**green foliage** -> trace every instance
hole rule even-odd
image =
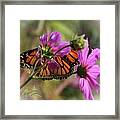
[[[72,87],[67,87],[62,91],[61,96],[64,100],[72,99],[70,100],[78,100],[76,99],[80,100],[78,99],[83,99],[82,96],[82,94],[81,94],[79,89],[71,88]]]
[[[78,36],[85,34],[89,39],[93,48],[98,47],[99,49],[100,45],[100,41],[99,43],[100,37],[100,22],[96,20],[49,20],[45,21],[33,20],[21,20],[20,23],[20,46],[21,52],[36,46],[38,46],[39,42],[39,36],[47,32],[56,31],[57,31],[61,32],[63,41],[64,40],[66,40],[70,41],[75,34],[80,35]]]

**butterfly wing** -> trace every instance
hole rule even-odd
[[[73,71],[73,69],[71,67],[64,58],[62,58],[59,56],[55,56],[54,59],[58,65],[57,64],[56,68],[53,69],[49,68],[48,63],[45,64],[42,68],[35,72],[37,73],[34,75],[34,78],[38,78],[44,80],[60,79],[65,79],[71,75]]]
[[[36,48],[32,49],[24,52],[20,54],[20,67],[23,68],[34,68],[34,67],[36,63],[36,62],[40,60],[40,55],[41,57],[39,47]],[[41,63],[39,62],[36,64],[38,65]]]
[[[38,68],[35,72],[34,76],[32,77],[39,79],[45,80],[58,79],[65,79],[71,75],[74,71],[73,68],[74,70],[74,65],[78,63],[78,53],[76,51],[72,50],[68,53],[68,54],[62,57],[58,55],[53,56],[53,60],[57,63],[57,65],[55,69],[50,68],[48,64],[50,63],[47,62],[42,64],[45,64],[41,67],[36,67]]]
[[[65,57],[65,58],[71,66],[73,66],[77,64],[79,64],[78,59],[78,54],[75,50],[71,50]]]
[[[73,71],[72,67],[64,57],[57,56],[54,58],[55,60],[59,65],[60,66],[56,68],[58,69],[52,73],[56,75],[56,76],[53,77],[56,78],[58,77],[60,79],[65,79],[71,75]]]

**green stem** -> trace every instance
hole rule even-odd
[[[33,74],[24,82],[25,83],[21,85],[20,88],[21,89],[31,80],[34,74]]]

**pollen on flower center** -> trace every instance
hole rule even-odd
[[[42,53],[43,57],[51,58],[53,55],[51,51],[51,48],[47,46],[47,47],[42,48]]]
[[[86,68],[80,65],[79,67],[78,65],[77,71],[77,75],[81,77],[82,78],[86,78],[87,73]]]

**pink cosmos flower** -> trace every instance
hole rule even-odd
[[[98,80],[97,80],[100,75],[100,70],[99,65],[96,64],[96,62],[100,57],[100,50],[98,48],[94,49],[88,56],[89,50],[89,49],[90,48],[86,47],[80,51],[78,51],[79,57],[78,59],[80,63],[80,65],[75,66],[76,72],[77,70],[77,75],[75,76],[75,80],[73,84],[76,85],[78,83],[79,88],[83,94],[84,98],[87,100],[92,100],[94,99],[93,95],[93,91],[96,90],[97,93],[99,89],[99,84]]]

